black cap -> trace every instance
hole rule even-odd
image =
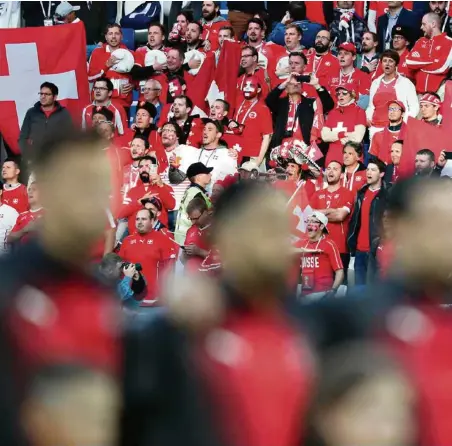
[[[157,112],[156,108],[152,103],[146,102],[143,101],[138,104],[136,111],[140,110],[138,109],[143,109],[147,111],[153,119],[154,119],[157,114]]]
[[[107,121],[112,122],[114,121],[114,116],[113,112],[106,107],[104,106],[99,106],[95,107],[92,114],[94,115],[96,114],[100,114],[105,117]]]
[[[205,126],[206,124],[210,123],[214,124],[217,129],[218,132],[223,133],[224,133],[224,126],[221,122],[217,120],[213,120],[209,118],[202,118],[202,122],[203,122]]]
[[[188,178],[192,178],[200,174],[209,174],[213,171],[213,167],[206,167],[203,163],[199,162],[191,164],[187,170],[187,176]]]
[[[407,41],[411,42],[411,32],[410,28],[403,26],[394,26],[391,33],[392,39],[395,35],[399,35],[404,37]]]

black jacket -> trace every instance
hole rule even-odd
[[[383,182],[380,190],[372,202],[370,210],[370,217],[369,221],[370,227],[369,231],[370,239],[371,252],[375,257],[380,240],[380,229],[381,221],[387,202],[389,194],[389,186],[384,182]],[[365,185],[358,191],[350,221],[347,242],[350,253],[352,255],[356,254],[358,236],[361,224],[361,210],[364,197],[369,186]]]
[[[23,155],[30,146],[40,144],[46,136],[62,134],[72,129],[73,125],[72,118],[68,111],[65,107],[61,106],[59,102],[55,102],[56,109],[47,119],[47,117],[42,110],[40,102],[37,102],[34,106],[27,111],[21,129],[19,139],[19,145]]]
[[[276,147],[281,144],[286,130],[289,108],[289,97],[280,98],[284,90],[277,87],[268,94],[265,102],[272,113],[274,121],[274,132],[270,144],[270,148]],[[314,116],[314,109],[315,99],[304,97],[303,98],[297,109],[296,115],[298,119],[304,142],[309,145],[311,137],[311,132]],[[326,114],[334,108],[334,102],[326,89],[322,88],[318,93],[320,99],[323,107],[323,113]]]
[[[86,32],[87,45],[96,44],[104,40],[105,27],[109,23],[107,15],[108,2],[100,2],[92,1],[88,9],[88,2],[84,1],[72,1],[71,6],[79,6],[80,10],[76,11],[76,15],[84,24]]]

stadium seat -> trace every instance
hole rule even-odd
[[[133,51],[135,50],[135,30],[130,28],[124,28],[122,29],[123,37],[123,42],[127,47],[129,49]]]

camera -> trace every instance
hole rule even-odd
[[[135,268],[137,272],[141,272],[142,270],[142,265],[140,263],[136,263],[135,266]],[[123,269],[129,267],[131,264],[131,262],[123,262],[121,265],[121,269]]]
[[[311,76],[309,75],[298,75],[294,78],[298,81],[296,82],[305,83],[309,83],[311,80]]]

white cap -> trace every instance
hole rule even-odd
[[[258,168],[257,164],[253,161],[246,161],[248,162],[244,162],[239,168],[239,170],[244,170],[248,172],[252,172],[254,170],[258,170]]]
[[[63,1],[57,7],[55,11],[55,15],[61,17],[65,17],[72,12],[80,10],[80,6],[72,6],[69,2]]]
[[[327,234],[329,232],[327,228],[328,223],[328,219],[323,213],[316,211],[309,216],[321,221],[319,222],[324,225],[324,230]]]

